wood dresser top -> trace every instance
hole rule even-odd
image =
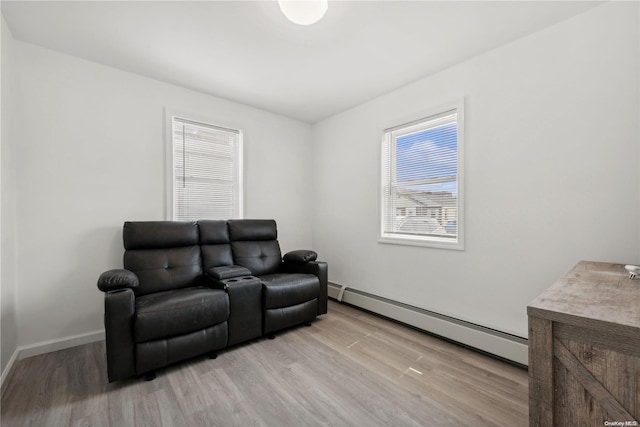
[[[581,261],[564,277],[557,281],[527,306],[528,315],[563,323],[595,328],[637,337],[640,332],[640,279],[628,279],[628,273],[623,265],[606,263]]]

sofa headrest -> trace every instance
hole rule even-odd
[[[230,242],[227,222],[223,220],[200,220],[198,223],[200,231],[200,245],[208,245],[225,244]]]
[[[156,221],[143,221],[139,222],[124,222],[123,235],[124,246],[126,250],[168,248],[198,245],[199,241],[198,227],[196,222]]]
[[[241,220],[228,220],[229,234],[231,241],[250,241],[273,240],[277,240],[277,230],[275,220],[266,220],[245,219]]]

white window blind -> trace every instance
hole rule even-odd
[[[434,242],[435,246],[460,248],[461,170],[459,139],[460,118],[458,108],[419,120],[388,129],[384,133],[382,148],[381,227],[381,241],[388,241],[392,243],[413,242],[408,244],[427,244]]]
[[[173,215],[175,220],[221,219],[242,218],[242,176],[241,153],[241,135],[239,131],[189,120],[173,116],[172,127],[174,175],[174,188]]]

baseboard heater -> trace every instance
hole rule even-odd
[[[418,329],[501,358],[523,367],[528,366],[528,354],[527,339],[461,320],[378,296],[363,291],[329,282],[328,287],[328,294],[330,298],[337,300],[391,319]]]

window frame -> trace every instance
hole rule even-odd
[[[378,243],[436,248],[441,249],[464,250],[465,244],[464,199],[465,198],[464,179],[465,119],[465,98],[434,107],[406,116],[397,118],[386,123],[379,131],[380,138],[378,147]],[[416,125],[454,110],[456,114],[457,132],[457,198],[456,202],[457,210],[457,237],[455,241],[444,238],[429,236],[405,235],[390,233],[386,233],[384,229],[385,207],[384,189],[385,185],[385,151],[387,135],[394,131]]]
[[[246,192],[245,183],[245,171],[244,148],[246,136],[244,130],[237,124],[209,117],[205,117],[200,114],[169,109],[165,107],[165,219],[171,221],[180,221],[175,218],[175,182],[176,184],[174,149],[173,130],[174,117],[184,120],[218,128],[233,130],[238,132],[238,188],[239,194],[237,198],[238,202],[238,217],[229,219],[240,219],[244,218],[245,212],[245,196]]]

